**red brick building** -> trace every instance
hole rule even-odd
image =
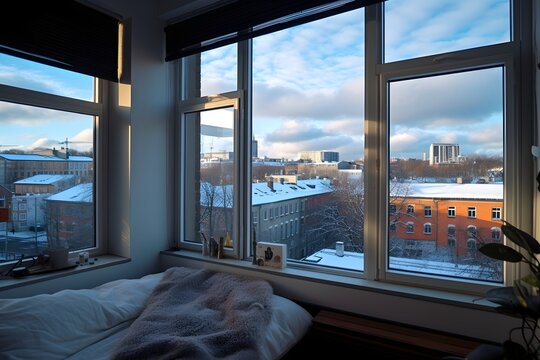
[[[405,246],[413,256],[422,256],[426,251],[446,249],[458,256],[474,255],[479,244],[496,241],[502,241],[502,233],[500,229],[503,212],[503,184],[447,184],[411,183],[398,185],[394,188],[389,207],[389,239],[395,243],[404,240]]]

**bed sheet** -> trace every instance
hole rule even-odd
[[[282,357],[305,335],[311,325],[312,317],[305,309],[288,299],[277,295],[273,295],[272,300],[273,313],[271,321],[264,336],[261,340],[261,359],[274,360]],[[118,327],[117,332],[69,357],[68,360],[79,360],[94,359],[92,360],[108,359],[117,343],[126,333],[129,326],[134,320],[131,320]]]
[[[0,358],[13,360],[54,359],[107,359],[128,328],[141,312],[154,287],[159,283],[163,273],[157,273],[134,279],[115,280],[92,289],[64,290],[54,294],[45,294],[19,299],[0,299]],[[311,325],[312,317],[305,309],[288,299],[274,294],[272,300],[273,311],[271,321],[261,341],[261,359],[279,359],[305,335]]]

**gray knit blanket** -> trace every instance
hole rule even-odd
[[[271,318],[271,305],[272,289],[269,283],[263,280],[250,279],[231,274],[178,267],[167,270],[149,298],[147,305],[138,318],[132,323],[125,336],[116,347],[112,359],[259,359],[259,338],[263,336]]]

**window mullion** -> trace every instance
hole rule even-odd
[[[379,277],[378,270],[383,264],[384,256],[377,255],[383,253],[380,240],[385,238],[386,213],[384,214],[386,207],[379,205],[386,203],[383,184],[385,170],[381,166],[385,158],[384,153],[385,144],[380,111],[380,100],[379,95],[381,90],[378,76],[376,72],[377,67],[382,61],[383,38],[382,29],[382,6],[380,4],[366,7],[365,12],[365,135],[365,169],[376,169],[376,171],[365,172],[365,183],[364,250],[364,278],[373,280]]]
[[[252,231],[251,206],[251,138],[252,134],[251,113],[252,91],[251,92],[252,77],[252,40],[247,40],[238,43],[238,67],[237,86],[242,95],[240,96],[239,113],[239,126],[237,126],[237,133],[235,147],[235,152],[239,157],[237,163],[235,186],[235,200],[238,202],[235,223],[237,230],[237,244],[235,244],[236,254],[239,258],[245,258],[250,256]]]

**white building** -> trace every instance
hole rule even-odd
[[[318,163],[321,162],[339,162],[339,152],[333,151],[322,150],[320,151],[303,151],[299,153],[299,159],[302,161]]]
[[[459,162],[460,154],[459,144],[435,143],[430,145],[429,156],[430,165],[445,164],[454,164]]]

